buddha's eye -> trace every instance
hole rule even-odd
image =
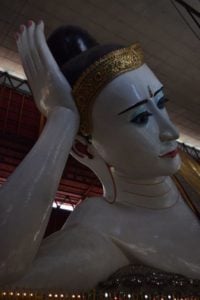
[[[164,109],[165,107],[166,102],[167,102],[170,100],[164,97],[163,97],[158,101],[157,106],[159,109]]]
[[[132,119],[131,118],[131,122],[136,124],[139,125],[143,125],[147,123],[149,119],[149,116],[153,115],[149,112],[147,111],[145,111],[139,114],[135,117]]]

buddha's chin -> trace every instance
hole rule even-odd
[[[161,175],[166,176],[171,176],[173,175],[180,169],[181,165],[181,160],[179,155],[178,154],[174,157],[165,157],[160,159],[164,160],[162,162],[163,165],[164,163],[163,170],[163,174]]]
[[[159,177],[168,176],[172,176],[176,173],[177,173],[181,166],[181,160],[179,155],[176,155],[176,157],[170,158],[163,158],[158,160],[156,165],[156,162],[153,167],[146,170],[146,175],[144,172],[144,178],[150,179]]]
[[[134,165],[128,164],[130,165],[123,165],[123,167],[119,166],[112,166],[111,170],[112,170],[113,174],[117,174],[124,177],[130,178],[133,180],[151,180],[155,178],[166,176],[171,176],[175,174],[180,168],[181,164],[181,160],[179,155],[177,154],[175,157],[171,158],[158,158],[153,161],[151,165],[148,165],[144,163],[139,166],[137,163],[137,167],[133,164]]]

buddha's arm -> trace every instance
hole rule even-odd
[[[20,288],[48,291],[66,291],[70,293],[88,291],[96,286],[100,282],[105,280],[113,273],[120,268],[129,264],[129,261],[119,248],[114,245],[109,237],[94,229],[89,226],[85,226],[77,223],[55,233],[47,238],[43,241],[36,257],[31,266],[27,271],[25,275],[17,281],[13,283],[12,289],[17,287]]]
[[[37,251],[47,224],[52,204],[58,184],[75,136],[78,128],[79,119],[76,109],[73,105],[68,84],[61,73],[55,73],[53,68],[57,67],[50,62],[52,58],[45,47],[41,47],[41,43],[44,43],[44,38],[36,40],[37,44],[45,53],[40,57],[39,74],[26,65],[31,61],[23,59],[28,56],[26,52],[24,56],[24,47],[30,47],[20,38],[21,48],[20,53],[35,97],[38,101],[37,105],[42,112],[47,115],[47,123],[39,139],[33,148],[0,191],[0,238],[1,242],[0,259],[0,285],[15,279],[25,271],[33,259]],[[34,63],[34,56],[31,54],[31,58]],[[31,25],[27,30],[31,29],[33,33]],[[43,95],[43,88],[46,92]],[[45,56],[46,62],[44,63]]]

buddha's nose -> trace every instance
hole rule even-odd
[[[160,127],[160,131],[159,136],[160,140],[164,142],[164,141],[168,141],[175,140],[179,138],[179,133],[176,127],[169,118],[166,118],[159,121],[160,125],[159,123]]]

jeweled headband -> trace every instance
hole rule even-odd
[[[80,114],[80,133],[85,136],[91,135],[92,129],[92,121],[91,121],[93,102],[103,87],[113,79],[123,73],[139,68],[143,63],[143,54],[140,45],[137,43],[127,47],[116,44],[99,45],[93,37],[86,31],[79,27],[73,26],[64,26],[55,30],[48,39],[48,45],[61,70],[72,87],[72,92]]]
[[[138,43],[136,43],[128,47],[113,51],[99,59],[93,64],[89,67],[86,70],[80,77],[75,84],[73,88],[72,93],[78,108],[80,115],[80,133],[86,136],[91,135],[92,129],[92,124],[91,117],[93,104],[96,97],[104,86],[113,79],[121,74],[126,72],[132,70],[139,68],[144,62],[142,49]]]

